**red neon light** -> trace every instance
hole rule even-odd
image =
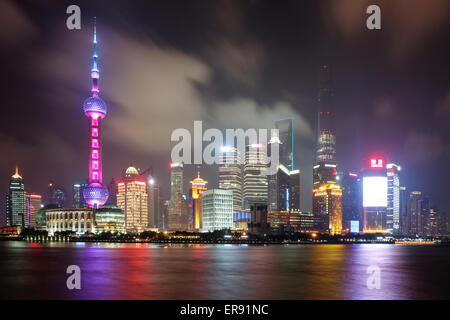
[[[379,158],[371,158],[370,161],[370,167],[373,168],[383,168],[383,159]]]

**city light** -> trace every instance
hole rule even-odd
[[[363,207],[387,207],[387,177],[376,176],[374,177],[363,177]]]

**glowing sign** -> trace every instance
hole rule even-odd
[[[351,220],[350,223],[350,232],[353,233],[359,233],[360,229],[359,225],[359,221],[357,220]]]
[[[349,176],[355,177],[359,176],[355,173],[349,173]]]
[[[363,177],[363,207],[387,207],[387,190],[388,188],[387,177],[379,176],[373,177]]]
[[[370,168],[383,168],[383,161],[384,163],[383,159],[379,158],[374,158],[370,159]]]

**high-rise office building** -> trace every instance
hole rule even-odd
[[[268,176],[268,200],[269,210],[301,210],[301,177],[300,170],[290,170],[282,164],[279,164],[276,174]]]
[[[183,194],[183,163],[172,163],[170,166],[170,188],[171,192],[170,196],[172,200],[176,197],[177,193]]]
[[[176,195],[169,202],[167,210],[168,230],[173,231],[189,231],[189,212],[186,200],[185,195],[180,193],[176,193]]]
[[[108,186],[108,190],[109,196],[107,202],[108,205],[117,205],[117,199],[118,187],[117,183],[113,177]]]
[[[94,20],[94,37],[93,42],[94,46],[93,65],[91,70],[92,88],[91,90],[92,96],[86,99],[83,104],[83,109],[85,114],[89,119],[89,148],[90,152],[89,157],[89,185],[84,188],[83,192],[83,196],[90,208],[99,208],[107,202],[109,194],[108,193],[108,189],[102,185],[102,148],[101,121],[107,116],[107,105],[99,96],[99,88],[98,84],[99,78],[99,71],[97,61],[97,44],[96,25]]]
[[[148,198],[149,202],[148,206],[149,216],[149,227],[156,228],[161,228],[160,223],[161,225],[161,204],[160,187],[156,183],[155,179],[152,177],[150,177],[148,183]]]
[[[295,170],[294,163],[294,118],[285,118],[287,119],[282,119],[275,121],[275,128],[279,130],[279,134],[278,137],[280,142],[279,151],[279,160],[280,164],[284,165],[289,171]]]
[[[61,208],[65,207],[66,202],[67,198],[67,194],[65,189],[62,185],[58,185],[52,181],[50,181],[49,184],[49,189],[48,204],[53,204]]]
[[[72,187],[72,207],[75,208],[87,208],[88,206],[83,196],[83,191],[87,184],[75,183]]]
[[[337,172],[336,151],[335,116],[331,75],[330,68],[325,65],[319,68],[319,83],[318,106],[317,146],[315,163],[313,169],[313,183],[315,189],[325,184],[335,184]]]
[[[233,229],[233,194],[231,190],[212,189],[210,190],[206,190],[201,198],[202,204],[202,232],[211,232],[216,230]]]
[[[12,226],[25,227],[27,223],[27,210],[26,205],[27,199],[22,176],[19,174],[18,167],[16,168],[15,174],[11,177],[9,186],[9,190],[6,201],[6,220],[7,226]]]
[[[183,163],[172,163],[170,166],[171,169],[170,174],[171,182],[170,180],[171,192],[171,196],[167,210],[167,229],[173,231],[185,231],[189,230],[189,212],[187,203],[186,198],[183,192]]]
[[[431,200],[429,196],[425,195],[420,191],[413,191],[410,193],[409,206],[408,219],[408,223],[409,227],[408,234],[414,236],[416,235],[421,236],[432,235],[426,233],[429,233],[435,224],[435,215],[434,210],[432,210]]]
[[[196,178],[190,182],[192,186],[191,188],[192,208],[193,225],[193,229],[198,230],[202,228],[201,202],[201,198],[203,194],[207,189],[206,187],[207,181],[206,181],[200,177],[200,172],[199,170]]]
[[[138,170],[134,167],[130,166],[125,172],[123,179],[118,182],[117,205],[123,212],[125,216],[125,229],[129,232],[144,232],[148,227],[148,202],[147,183],[140,175]]]
[[[31,194],[27,195],[27,205],[28,227],[32,228],[36,228],[36,216],[42,206],[42,196],[39,194]]]
[[[255,234],[265,234],[269,233],[270,229],[270,225],[268,222],[268,208],[267,204],[253,204],[251,207],[251,218],[248,224],[248,232]]]
[[[387,210],[386,219],[387,233],[399,233],[400,229],[400,189],[399,172],[401,171],[401,167],[393,163],[386,164],[387,172],[388,189],[387,198]]]
[[[268,202],[268,182],[267,177],[262,171],[266,169],[266,151],[263,144],[254,144],[246,146],[246,151],[244,165],[244,210],[250,210],[252,204],[262,204]]]
[[[405,235],[409,234],[409,228],[410,230],[408,215],[409,217],[409,194],[406,188],[406,187],[401,186],[400,189],[400,218],[399,222],[400,228],[400,234]]]
[[[343,175],[341,182],[342,194],[342,206],[343,216],[342,221],[343,231],[346,232],[358,233],[361,219],[362,209],[362,183],[360,175],[354,172],[349,172]],[[352,231],[352,225],[355,226]]]
[[[313,190],[313,211],[315,217],[319,218],[319,231],[328,233],[334,235],[342,233],[342,190],[339,185],[333,184],[325,184]]]
[[[236,212],[240,212],[242,209],[243,196],[242,195],[242,165],[241,156],[238,151],[235,147],[224,146],[221,151],[223,156],[222,158],[222,162],[219,166],[219,189],[226,190],[231,190],[233,193],[233,210]]]
[[[363,233],[386,233],[387,229],[386,220],[388,197],[388,185],[386,167],[386,162],[384,157],[374,156],[369,158],[365,166],[362,171],[363,189]]]

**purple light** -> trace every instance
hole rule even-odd
[[[96,28],[94,22],[94,62],[91,70],[92,86],[92,97],[87,98],[83,104],[83,109],[86,116],[90,118],[89,133],[90,131],[90,145],[89,168],[89,180],[90,184],[83,190],[83,196],[90,208],[99,208],[105,204],[109,196],[108,190],[102,185],[102,165],[101,142],[100,120],[105,118],[107,113],[107,108],[106,104],[98,95],[99,91],[98,87],[99,71],[97,67],[96,40]]]
[[[93,182],[88,185],[88,186],[84,188],[83,193],[84,198],[88,204],[90,208],[99,208],[105,204],[108,199],[109,195],[108,191],[104,186],[97,182]]]

